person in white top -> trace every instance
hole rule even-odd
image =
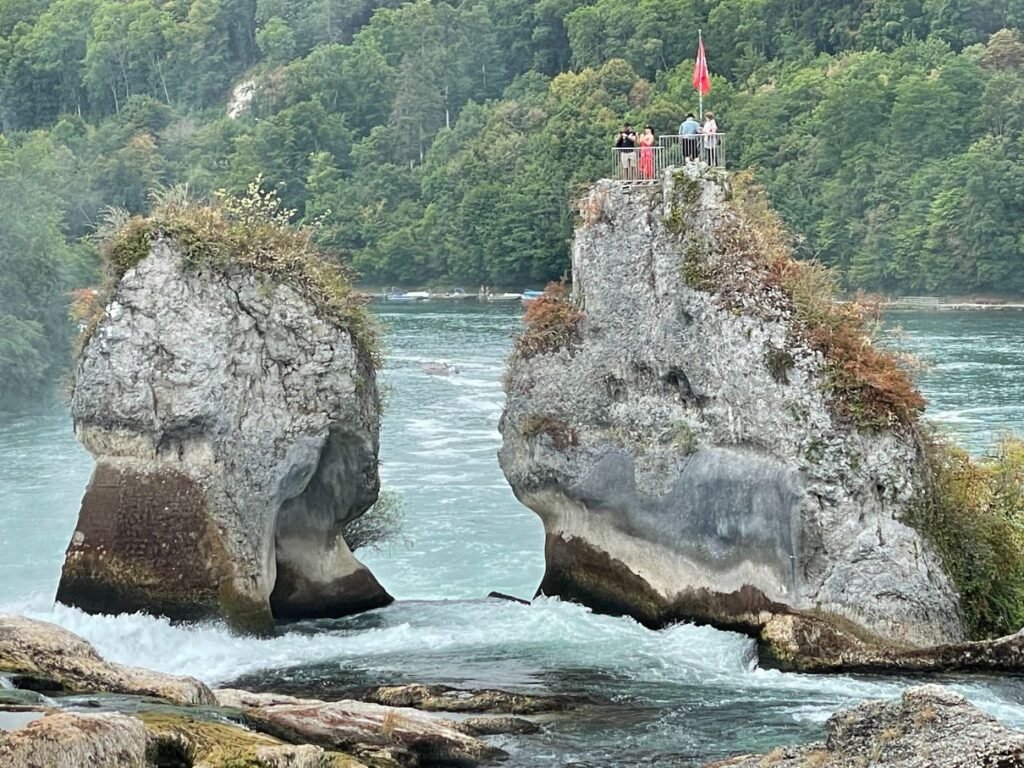
[[[705,121],[701,129],[701,133],[703,137],[705,161],[711,166],[715,166],[719,165],[719,141],[717,125],[713,113],[709,111],[705,115]]]

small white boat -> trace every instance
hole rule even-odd
[[[458,366],[447,362],[440,361],[432,361],[421,364],[421,369],[426,373],[433,375],[438,375],[445,376],[459,374],[460,370]]]
[[[476,297],[472,294],[468,294],[463,288],[453,288],[450,292],[443,294],[435,294],[432,298],[450,301],[461,301],[470,299]]]
[[[386,295],[386,301],[391,302],[403,302],[408,303],[412,302],[427,301],[430,299],[430,294],[426,291],[412,291],[408,292],[398,291]]]
[[[490,302],[513,302],[521,299],[521,293],[513,293],[505,292],[507,293],[493,294],[488,294],[486,298]]]

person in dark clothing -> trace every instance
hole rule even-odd
[[[701,126],[692,113],[688,113],[685,120],[679,125],[679,134],[681,139],[684,157],[687,160],[694,160],[698,158],[700,154],[700,140]]]
[[[621,171],[621,177],[627,179],[636,179],[637,165],[637,135],[628,122],[616,136],[615,145],[619,159]]]

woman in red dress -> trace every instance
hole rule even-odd
[[[652,126],[647,125],[639,138],[638,143],[640,147],[639,154],[639,168],[642,178],[649,179],[654,179],[654,149],[655,137]]]

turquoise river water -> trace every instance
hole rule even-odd
[[[86,637],[110,660],[200,677],[213,685],[239,680],[246,685],[331,697],[372,682],[416,681],[588,696],[592,702],[572,714],[550,718],[540,735],[497,739],[511,755],[510,766],[690,766],[713,758],[817,738],[829,713],[866,698],[895,697],[911,680],[789,674],[757,668],[752,642],[740,636],[685,624],[650,632],[628,619],[594,615],[580,606],[543,598],[528,606],[484,598],[492,590],[531,597],[544,571],[541,522],[515,500],[496,463],[503,363],[522,311],[517,307],[478,306],[376,307],[387,328],[388,361],[382,377],[389,391],[382,433],[383,485],[400,495],[405,510],[407,541],[386,551],[359,554],[398,601],[388,608],[339,621],[292,623],[274,639],[235,638],[218,625],[176,626],[144,615],[90,616],[52,604],[63,555],[93,463],[73,438],[64,410],[0,418],[0,611],[18,612],[56,622]],[[932,418],[952,431],[975,453],[982,453],[1002,429],[1024,430],[1024,313],[900,314],[890,318],[903,326],[892,341],[931,363],[921,380]],[[1024,682],[994,677],[944,679],[1011,726],[1024,727]],[[458,376],[428,376],[421,364],[444,360],[459,366]]]

